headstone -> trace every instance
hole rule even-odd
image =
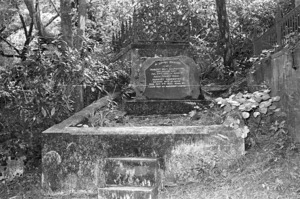
[[[198,99],[200,95],[200,88],[199,71],[195,62],[191,58],[184,56],[178,57],[156,57],[148,58],[142,65],[142,66],[138,72],[138,79],[135,83],[136,90],[138,99],[160,99],[169,100],[192,99]]]

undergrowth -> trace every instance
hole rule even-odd
[[[204,181],[173,187],[166,187],[161,193],[159,199],[192,199],[196,198],[203,199],[256,199],[275,199],[279,198],[286,199],[298,199],[300,195],[300,190],[299,186],[300,180],[300,158],[299,154],[300,146],[295,144],[289,136],[288,134],[273,130],[271,122],[269,125],[264,125],[257,134],[258,141],[255,146],[248,150],[245,156],[235,161],[228,170],[220,172],[220,174],[212,175]]]

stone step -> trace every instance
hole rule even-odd
[[[158,169],[159,167],[157,158],[150,158],[128,157],[118,157],[116,158],[106,158],[106,161],[104,169],[105,175],[106,185],[110,186],[111,185],[131,186],[150,187],[156,186],[158,181]]]
[[[157,199],[158,193],[158,189],[155,187],[138,187],[120,186],[109,186],[111,187],[99,188],[98,191],[98,199]]]

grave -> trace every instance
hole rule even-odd
[[[124,198],[133,199],[157,199],[159,190],[166,185],[192,182],[202,180],[202,171],[209,172],[213,170],[221,171],[229,167],[232,162],[244,154],[243,124],[231,127],[220,122],[216,122],[209,125],[196,124],[190,125],[174,124],[170,126],[155,124],[140,126],[134,124],[109,127],[101,126],[97,127],[81,125],[103,107],[107,106],[116,96],[107,96],[90,105],[59,124],[55,125],[43,132],[44,144],[42,153],[43,163],[42,185],[46,194],[58,197],[79,198],[118,199]],[[162,118],[177,114],[188,113],[196,107],[200,110],[205,108],[209,102],[204,101],[202,97],[199,78],[200,73],[196,64],[188,55],[188,48],[190,28],[187,1],[178,0],[154,1],[148,1],[153,3],[146,6],[141,1],[134,14],[132,24],[122,26],[121,31],[113,39],[117,59],[122,59],[130,62],[131,83],[136,91],[136,99],[124,102],[124,107],[126,114],[135,117],[154,117],[157,113]]]

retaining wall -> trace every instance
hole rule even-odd
[[[264,83],[271,88],[271,96],[280,96],[281,98],[279,105],[282,109],[287,115],[287,119],[286,123],[290,133],[294,136],[297,141],[300,142],[300,47],[298,47],[293,50],[285,49],[272,55],[268,58],[264,59],[261,63],[254,66],[254,72],[251,72],[248,76],[248,84],[251,91],[257,90],[261,88],[260,84]]]

